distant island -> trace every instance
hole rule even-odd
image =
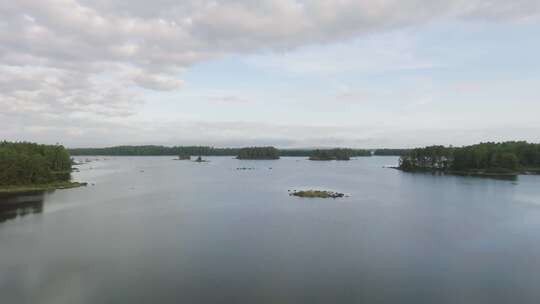
[[[492,176],[513,176],[521,174],[540,174],[540,144],[533,144],[522,141],[513,141],[498,143],[488,142],[469,146],[459,147],[431,146],[411,150],[409,153],[401,157],[398,169],[408,172],[438,172],[463,175]]]
[[[239,159],[244,159],[265,160],[275,160],[280,158],[279,150],[274,147],[248,147],[240,149],[236,158]]]
[[[324,150],[318,149],[313,151],[308,160],[317,161],[343,160],[345,161],[348,160],[352,157],[359,156],[371,156],[371,152],[367,150],[357,150],[341,148],[334,149]]]
[[[177,156],[184,155],[194,156],[198,155],[205,156],[237,156],[239,149],[237,148],[218,148],[207,146],[171,146],[171,147],[155,145],[142,145],[140,146],[119,146],[100,148],[73,148],[68,150],[71,155],[84,156],[99,156],[97,155],[106,156]]]
[[[220,148],[208,146],[169,146],[144,145],[140,146],[119,146],[100,148],[73,148],[68,150],[71,155],[78,156],[173,156],[188,155],[193,156],[197,155],[206,156],[231,156],[235,157],[239,156],[241,150],[247,148]],[[279,157],[310,157],[315,153],[316,149],[277,149]],[[352,149],[346,148],[351,152],[351,157],[368,156],[372,156],[372,150],[360,149]],[[378,150],[374,150],[376,155]],[[322,149],[325,150],[333,150],[331,149]]]
[[[0,143],[0,193],[11,192],[37,191],[77,187],[83,185],[82,183],[71,182],[72,161],[68,152],[63,146],[57,145],[41,145],[33,143],[24,142],[16,143],[4,141]]]
[[[149,145],[141,146],[121,146],[102,148],[83,148],[67,150],[73,155],[143,156],[177,155],[181,160],[194,155],[203,156],[233,156],[239,159],[277,159],[284,156],[301,157],[307,157],[313,161],[349,160],[354,157],[385,156],[400,156],[398,169],[408,172],[436,172],[454,174],[488,176],[514,176],[520,174],[540,174],[540,158],[539,145],[520,141],[511,142],[495,143],[491,142],[462,147],[429,146],[424,148],[408,149],[356,149],[344,148],[322,149],[278,149],[274,147],[221,148],[206,146],[174,146],[170,147]]]

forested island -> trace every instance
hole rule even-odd
[[[248,148],[243,148],[238,151],[237,159],[246,159],[267,160],[274,160],[280,158],[279,150],[274,147],[246,147]]]
[[[362,156],[371,156],[371,152],[367,150],[357,150],[341,148],[332,149],[326,150],[318,149],[312,152],[308,160],[318,161],[341,160],[350,160],[351,157]]]
[[[41,145],[33,143],[22,142],[18,143],[4,141],[0,143],[0,192],[13,192],[43,190],[76,187],[83,184],[71,182],[72,161],[68,152],[62,145]]]
[[[432,146],[414,149],[400,158],[399,169],[410,172],[426,171],[468,175],[507,175],[530,174],[540,174],[540,144],[534,144],[523,141],[513,141],[500,143],[488,142],[469,146],[459,147]]]

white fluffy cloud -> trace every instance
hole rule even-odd
[[[87,1],[65,0],[13,0],[0,3],[0,54],[3,63],[18,65],[25,64],[52,66],[59,68],[96,71],[110,68],[109,63],[131,65],[153,72],[169,73],[176,72],[195,63],[227,53],[270,49],[291,48],[307,44],[338,40],[368,32],[378,31],[394,27],[405,26],[445,17],[496,19],[524,19],[538,17],[540,5],[536,0],[505,1],[501,0],[453,0],[449,1],[395,0],[288,1],[284,0],[238,1],[173,1],[163,0],[150,2],[139,0]]]
[[[33,113],[45,115],[59,115],[85,113],[108,116],[125,115],[132,113],[132,108],[141,102],[140,98],[125,88],[121,82],[112,82],[97,75],[74,70],[65,70],[52,67],[0,66],[0,107],[3,113],[17,113],[24,114]]]

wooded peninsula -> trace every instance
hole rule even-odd
[[[523,141],[513,141],[500,143],[488,142],[469,146],[459,147],[432,146],[414,149],[400,158],[399,169],[409,172],[427,171],[469,175],[503,175],[536,174],[540,174],[540,144],[534,144]]]
[[[63,146],[59,145],[42,145],[24,142],[18,143],[5,142],[0,142],[0,192],[13,192],[43,190],[76,187],[82,185],[79,183],[71,183],[72,162],[69,154]]]

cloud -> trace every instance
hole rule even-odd
[[[183,81],[175,78],[164,75],[160,75],[144,73],[139,73],[132,78],[135,84],[143,88],[161,91],[168,91],[178,89],[182,87],[184,83]]]
[[[303,47],[284,53],[259,54],[246,57],[245,61],[251,64],[269,69],[278,70],[300,74],[332,75],[349,72],[379,74],[391,71],[424,70],[446,67],[445,65],[419,54],[417,37],[407,32],[399,31],[391,31],[391,32],[354,39],[345,44],[332,44],[321,46],[311,46]]]
[[[538,17],[540,5],[536,0],[505,1],[501,0],[454,0],[448,1],[392,0],[290,1],[282,0],[244,1],[177,1],[163,0],[150,3],[141,0],[91,1],[59,0],[18,0],[3,2],[0,6],[0,38],[2,42],[1,58],[6,62],[51,65],[79,69],[84,68],[105,69],[109,63],[132,65],[149,71],[174,72],[196,63],[228,53],[247,52],[268,49],[289,49],[309,44],[337,41],[367,33],[379,32],[386,29],[407,26],[442,18],[452,18],[506,20],[518,20]]]
[[[183,89],[182,73],[191,66],[229,54],[251,54],[263,51],[282,52],[306,46],[344,41],[365,35],[447,19],[502,21],[520,21],[539,20],[540,2],[536,0],[431,0],[319,0],[309,1],[263,0],[259,1],[237,0],[226,1],[126,0],[14,0],[0,2],[0,105],[2,114],[38,117],[61,116],[79,117],[85,116],[106,121],[111,118],[120,118],[135,114],[145,97],[138,88],[160,91]],[[435,63],[399,55],[392,64],[398,68],[407,69],[431,67]],[[331,62],[308,66],[293,66],[294,56],[283,63],[299,70],[321,69],[325,71],[344,68]],[[242,101],[243,97],[231,96],[209,97],[221,101]],[[356,62],[356,68],[377,69],[366,60]],[[34,123],[27,120],[21,124]],[[1,128],[7,124],[4,119]]]
[[[133,107],[142,102],[139,98],[127,90],[121,83],[111,82],[94,75],[81,72],[45,67],[26,67],[0,66],[0,107],[4,113],[27,113],[31,112],[43,115],[75,115],[79,113],[86,113],[103,116],[130,115],[133,111]]]

